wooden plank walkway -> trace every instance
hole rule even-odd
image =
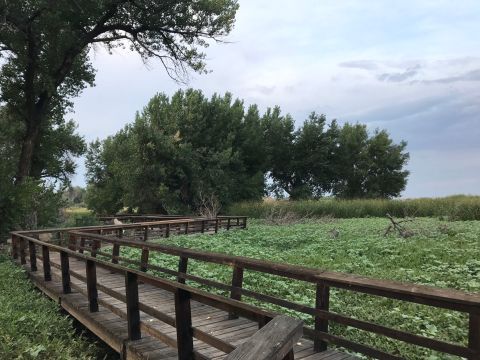
[[[178,359],[175,328],[141,311],[142,340],[128,341],[126,304],[102,291],[105,287],[125,296],[125,278],[121,274],[113,273],[100,267],[96,269],[99,312],[89,312],[86,283],[74,276],[86,276],[85,262],[75,259],[70,259],[71,283],[72,293],[63,295],[60,265],[60,257],[58,253],[51,253],[50,257],[52,281],[45,282],[43,276],[42,262],[38,261],[38,270],[32,272],[29,266],[23,265],[34,284],[49,297],[58,302],[60,306],[120,354],[121,358],[130,359]],[[251,337],[258,329],[258,324],[245,318],[229,319],[228,312],[195,301],[191,301],[193,326],[236,347]],[[138,288],[140,303],[148,306],[175,318],[174,294],[147,284],[139,284]],[[312,360],[352,360],[357,358],[335,350],[314,353],[312,341],[302,338],[294,347],[295,359]],[[205,343],[195,339],[194,348],[198,353],[208,358],[223,359],[227,354]]]

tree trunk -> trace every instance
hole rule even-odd
[[[30,174],[32,162],[34,151],[38,138],[40,126],[39,122],[31,121],[27,128],[24,138],[22,140],[22,145],[21,152],[19,160],[17,173],[15,181],[18,184],[22,183]]]

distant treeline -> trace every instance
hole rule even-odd
[[[98,140],[90,144],[86,161],[88,185],[86,200],[89,207],[100,213],[112,213],[126,207],[149,213],[179,213],[193,211],[208,200],[214,199],[224,206],[240,201],[259,200],[267,194],[294,199],[314,199],[329,195],[339,198],[396,198],[405,187],[408,173],[404,168],[409,158],[405,142],[394,143],[386,131],[379,129],[370,134],[364,124],[348,124],[340,125],[334,120],[327,122],[326,116],[313,113],[298,128],[290,115],[283,115],[279,107],[271,108],[261,115],[256,104],[246,108],[242,100],[232,98],[232,94],[214,95],[209,99],[198,90],[177,91],[171,98],[163,94],[155,95],[134,121],[116,134],[102,141]]]
[[[347,218],[378,217],[383,217],[387,214],[396,217],[440,217],[446,220],[480,220],[480,196],[471,196],[458,195],[440,198],[427,198],[396,200],[374,199],[357,199],[353,200],[339,199],[323,199],[316,201],[270,201],[244,202],[233,204],[229,207],[227,213],[258,218],[266,218],[271,216],[284,215],[289,213],[301,218],[315,218],[324,217]]]

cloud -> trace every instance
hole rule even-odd
[[[214,72],[204,75],[192,74],[189,86],[203,90],[206,95],[230,91],[234,96],[245,100],[245,104],[258,104],[260,111],[277,104],[300,123],[313,110],[344,122],[364,122],[372,129],[378,127],[387,129],[395,140],[407,139],[411,158],[411,178],[405,194],[409,196],[426,196],[465,192],[480,193],[480,164],[473,158],[479,158],[480,115],[480,41],[477,35],[480,31],[480,7],[477,0],[463,0],[461,6],[448,0],[428,1],[407,0],[393,4],[382,0],[372,0],[367,3],[360,0],[305,0],[301,2],[242,0],[235,27],[226,44],[212,44],[207,50],[207,66]],[[148,70],[136,55],[119,49],[111,57],[102,50],[97,52],[94,64],[97,69],[96,88],[86,89],[80,98],[76,99],[73,117],[79,124],[79,130],[88,140],[113,134],[134,119],[134,115],[157,92],[173,93],[180,87],[166,76],[161,65],[152,61]],[[73,183],[83,184],[81,173]]]
[[[377,70],[378,66],[376,62],[371,60],[358,60],[356,61],[351,61],[343,62],[338,65],[341,67],[350,68],[368,70]]]
[[[380,75],[377,76],[377,79],[381,81],[390,82],[402,82],[418,74],[420,66],[415,66],[417,67],[407,69],[403,72],[398,73],[384,73]]]
[[[456,76],[447,77],[431,80],[422,80],[421,82],[425,84],[450,84],[458,82],[466,81],[467,82],[476,82],[480,81],[480,69],[476,69],[476,70],[469,71],[460,75]]]

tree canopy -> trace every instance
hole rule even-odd
[[[365,125],[347,123],[340,127],[336,121],[328,122],[325,115],[312,114],[298,127],[290,114],[282,115],[280,107],[270,108],[261,116],[256,105],[246,107],[242,101],[228,93],[223,96],[215,94],[208,100],[200,90],[177,91],[171,98],[163,94],[156,94],[134,121],[116,134],[102,141],[97,140],[90,145],[87,157],[87,204],[97,212],[112,213],[124,208],[137,209],[142,212],[174,213],[196,211],[204,196],[217,198],[223,206],[239,200],[257,200],[268,193],[293,199],[316,198],[332,195],[342,198],[359,198],[372,197],[389,198],[398,196],[405,187],[408,173],[404,168],[409,156],[405,151],[406,143],[395,144],[385,130],[377,130],[370,136]]]
[[[208,46],[208,39],[218,40],[229,33],[232,28],[238,6],[235,0],[200,1],[178,0],[155,1],[151,0],[79,0],[75,1],[65,0],[56,1],[46,0],[21,0],[0,2],[0,54],[4,58],[0,73],[1,100],[5,103],[10,114],[24,123],[24,133],[16,176],[17,183],[29,176],[36,165],[34,155],[40,143],[42,124],[49,119],[55,122],[71,107],[71,100],[86,86],[93,85],[95,72],[89,58],[89,50],[96,44],[101,44],[111,50],[117,47],[127,47],[136,52],[145,60],[153,57],[159,59],[170,76],[178,80],[185,76],[189,68],[199,72],[205,72],[204,54],[201,49]]]
[[[0,214],[2,218],[2,230],[27,226],[24,217],[36,218],[44,210],[53,214],[58,207],[46,200],[46,194],[52,195],[51,199],[61,201],[61,192],[57,193],[59,186],[66,185],[75,169],[73,158],[85,152],[85,142],[77,133],[75,124],[64,119],[72,107],[72,101],[85,87],[94,85],[95,71],[90,58],[91,52],[101,46],[111,52],[116,48],[124,48],[136,53],[145,61],[157,58],[170,77],[178,81],[185,81],[189,70],[203,73],[207,71],[204,50],[211,42],[220,41],[232,30],[238,5],[236,0],[195,1],[183,0],[154,1],[150,0],[18,0],[0,2],[0,98],[2,130],[0,148],[2,159],[0,166],[0,180],[2,187],[0,198]],[[34,200],[43,195],[43,201]]]

